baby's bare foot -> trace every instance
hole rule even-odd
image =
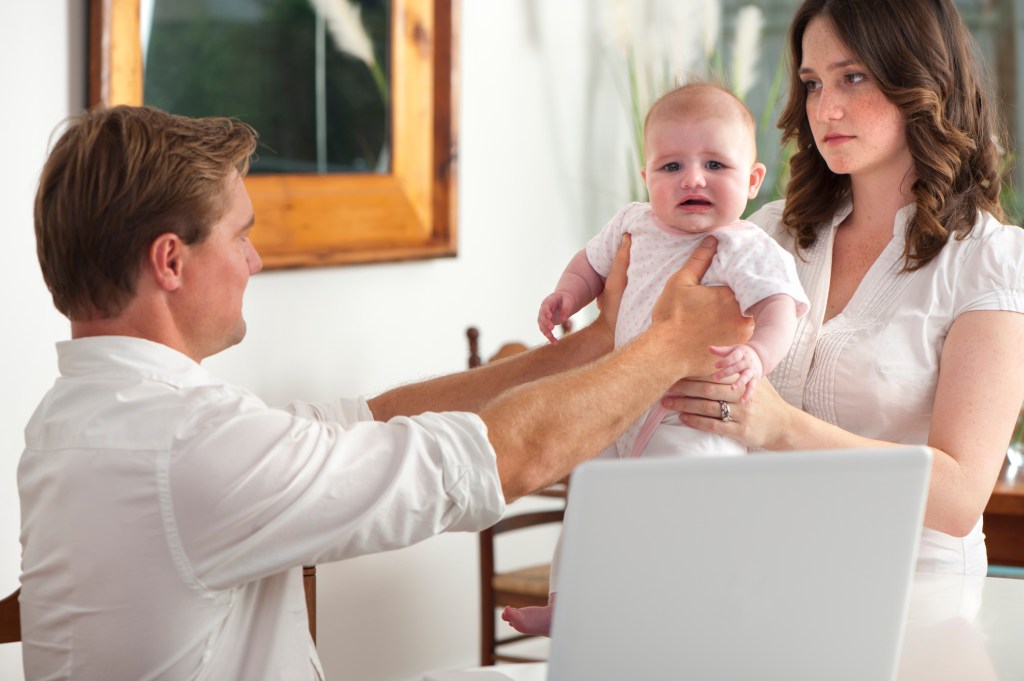
[[[524,634],[550,636],[553,606],[535,606],[520,608],[507,607],[502,614],[502,619],[507,622],[516,630]]]

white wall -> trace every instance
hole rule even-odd
[[[420,262],[262,273],[251,281],[245,305],[250,335],[242,345],[208,361],[210,368],[279,405],[297,397],[314,399],[378,392],[401,382],[461,369],[466,361],[464,327],[479,324],[485,354],[508,338],[541,341],[534,322],[536,307],[568,259],[621,201],[623,148],[612,141],[626,123],[606,82],[602,58],[594,52],[592,0],[462,0],[458,258]],[[0,115],[0,221],[4,236],[0,257],[0,285],[6,310],[0,345],[0,593],[16,587],[19,570],[19,515],[15,479],[24,423],[55,376],[53,343],[68,336],[67,324],[52,308],[35,260],[31,212],[36,182],[54,126],[84,103],[86,21],[79,0],[0,3],[0,79],[4,91]],[[419,678],[420,671],[474,665],[477,653],[476,536],[445,535],[406,550],[321,567],[319,585],[319,648],[330,680],[397,681]],[[21,679],[19,646],[1,646],[0,679]]]

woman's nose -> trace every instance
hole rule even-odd
[[[844,112],[840,98],[834,92],[823,90],[818,98],[816,114],[819,120],[835,120],[841,118]]]

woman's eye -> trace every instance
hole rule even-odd
[[[849,73],[844,76],[845,81],[850,84],[857,84],[862,82],[866,79],[866,75],[862,73]]]
[[[804,88],[808,92],[812,92],[816,91],[820,88],[820,84],[818,81],[809,79],[803,81]]]

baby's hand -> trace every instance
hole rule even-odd
[[[744,390],[740,401],[745,402],[750,399],[757,381],[763,374],[763,364],[758,354],[749,345],[736,345],[732,346],[712,346],[708,349],[714,354],[724,358],[716,362],[715,366],[718,371],[712,376],[712,380],[722,380],[735,374],[738,378],[731,386],[733,390]]]
[[[571,314],[574,308],[574,297],[566,292],[556,291],[545,298],[542,302],[538,317],[538,324],[541,331],[552,343],[557,343],[557,339],[553,334],[554,327],[565,322]]]

